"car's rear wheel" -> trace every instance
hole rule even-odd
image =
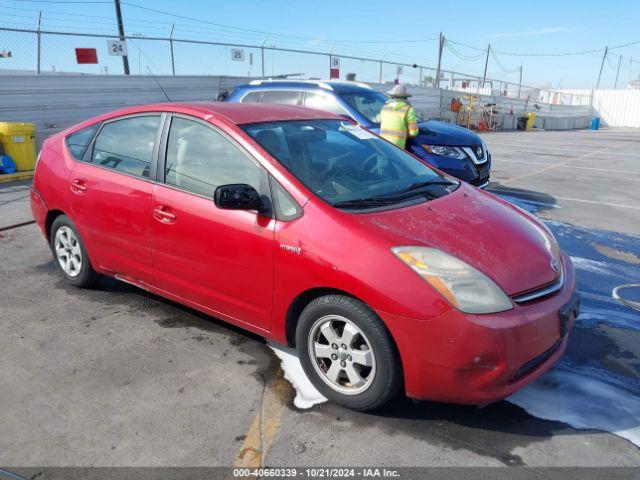
[[[57,266],[69,283],[79,287],[87,287],[93,285],[99,279],[99,275],[95,272],[91,265],[83,243],[75,226],[71,220],[65,215],[60,215],[54,221],[51,228],[50,239],[50,245]]]
[[[360,300],[340,295],[327,295],[310,302],[301,314],[296,331],[296,343],[301,362],[306,374],[314,385],[325,397],[334,402],[356,410],[371,410],[382,406],[396,394],[402,385],[402,371],[399,357],[394,343],[388,331],[376,313]]]

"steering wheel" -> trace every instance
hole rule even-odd
[[[376,166],[377,155],[378,154],[374,153],[365,159],[365,160],[362,167],[364,171],[371,173],[372,169]]]

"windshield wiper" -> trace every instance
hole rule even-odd
[[[401,190],[380,196],[374,197],[356,199],[337,202],[331,205],[338,208],[361,207],[372,207],[383,206],[397,203],[412,198],[417,194],[421,195],[426,194],[432,198],[436,198],[440,196],[426,190],[421,192],[414,192],[417,190],[431,186],[446,186],[453,185],[456,183],[446,180],[426,181],[416,182]]]
[[[434,181],[425,181],[417,182],[413,183],[401,190],[397,191],[384,195],[384,197],[389,198],[393,197],[394,198],[405,196],[414,192],[417,194],[421,194],[426,193],[433,197],[441,196],[428,191],[428,187],[435,186],[450,186],[456,184],[452,182],[447,180],[436,180]],[[424,188],[426,190],[419,192],[415,191],[420,190]]]
[[[433,185],[437,185],[444,186],[454,185],[454,183],[450,181],[445,179],[446,180],[426,181],[416,182],[411,184],[404,189],[395,193],[402,193],[411,191],[426,187]]]
[[[398,199],[394,198],[386,197],[372,197],[368,198],[364,198],[342,201],[333,203],[332,206],[339,208],[360,207],[372,207],[383,206],[393,204],[398,202]]]

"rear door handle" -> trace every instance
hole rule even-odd
[[[175,222],[176,218],[177,218],[175,214],[171,212],[169,208],[165,206],[158,206],[154,208],[153,213],[154,217],[162,223],[171,223]]]
[[[75,179],[70,182],[71,183],[70,187],[71,191],[77,194],[81,194],[86,192],[87,191],[87,187],[84,181],[79,179]]]

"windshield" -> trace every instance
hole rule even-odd
[[[246,125],[242,128],[308,188],[324,200],[337,207],[354,208],[371,208],[404,202],[410,198],[415,202],[425,201],[429,196],[435,197],[448,193],[443,187],[457,185],[455,181],[446,179],[417,159],[359,126],[339,120],[303,120],[274,122]]]
[[[387,100],[387,97],[379,92],[372,91],[370,92],[346,93],[339,96],[350,106],[361,114],[372,123],[380,124],[380,112],[382,108]]]

